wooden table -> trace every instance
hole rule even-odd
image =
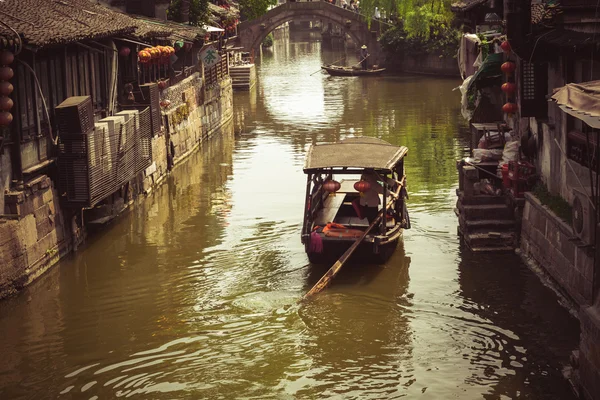
[[[498,121],[500,122],[484,123],[471,123],[471,157],[472,155],[472,150],[477,148],[480,139],[483,135],[485,131],[498,131],[498,124],[503,124],[505,121]]]

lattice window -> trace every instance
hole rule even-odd
[[[548,103],[546,98],[548,83],[548,68],[547,64],[538,64],[522,61],[520,67],[520,79],[521,109],[521,116],[526,117],[546,118],[547,114]]]

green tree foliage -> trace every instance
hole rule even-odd
[[[450,26],[453,19],[453,15],[450,9],[450,5],[454,0],[360,0],[361,13],[370,21],[374,15],[376,6],[382,14],[395,20],[403,26],[403,30],[408,37],[422,37],[427,39],[431,36],[438,36]]]
[[[239,3],[240,8],[240,12],[244,19],[248,19],[249,20],[257,18],[265,14],[270,6],[274,6],[277,5],[277,0],[240,0]]]
[[[380,43],[383,49],[387,53],[401,57],[405,54],[417,55],[424,54],[437,54],[441,56],[452,57],[456,55],[459,46],[460,32],[452,27],[447,26],[437,28],[427,36],[412,36],[401,26],[399,25],[387,30],[380,38]]]
[[[274,37],[272,32],[268,34],[262,42],[262,46],[265,47],[269,47],[273,46],[274,42]]]
[[[398,0],[404,3],[403,12],[399,14],[403,22],[403,28],[409,37],[421,37],[427,40],[431,36],[438,37],[452,24],[453,15],[450,9],[450,5],[453,0]],[[407,3],[412,3],[410,8],[405,7]]]
[[[208,0],[188,0],[189,4],[189,23],[192,25],[201,26],[207,23],[209,14],[208,5]],[[169,19],[177,21],[182,21],[182,17],[181,13],[182,9],[182,0],[172,0],[167,11],[168,17]]]
[[[416,55],[423,54],[434,54],[451,57],[455,56],[459,46],[460,32],[452,26],[454,16],[450,10],[450,4],[455,0],[370,0],[379,2],[379,6],[384,10],[385,14],[397,16],[397,24],[385,32],[379,40],[385,52],[396,57],[402,58],[404,54]]]

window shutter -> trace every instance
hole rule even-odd
[[[547,64],[539,64],[522,61],[520,70],[521,70],[520,94],[521,96],[521,117],[530,117],[543,118],[547,117],[547,113],[548,103],[546,99],[547,92],[548,70]]]

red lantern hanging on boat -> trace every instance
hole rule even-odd
[[[518,106],[514,103],[509,102],[503,105],[502,110],[504,113],[511,114],[516,113],[518,110]]]
[[[12,63],[14,60],[14,55],[12,52],[8,51],[5,50],[5,51],[0,52],[0,65],[7,65],[12,64]]]
[[[334,194],[341,188],[341,184],[337,181],[330,179],[323,183],[323,189],[328,192]]]
[[[500,46],[505,53],[510,53],[512,49],[512,48],[509,42],[507,41],[503,41]]]
[[[516,86],[515,84],[510,82],[506,82],[501,86],[501,90],[508,95],[512,95],[515,91],[516,90]]]
[[[515,71],[516,67],[515,63],[510,61],[507,61],[501,65],[501,69],[503,73],[510,76]]]
[[[371,184],[368,182],[364,180],[358,180],[354,185],[354,189],[361,193],[362,194],[366,192],[371,189]]]

